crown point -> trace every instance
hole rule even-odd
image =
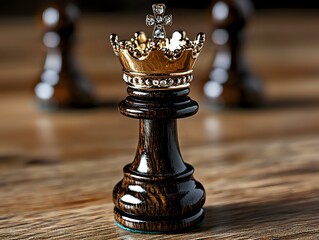
[[[204,43],[205,41],[205,34],[201,32],[199,33],[198,33],[196,37],[196,41],[200,43]]]
[[[199,47],[202,47],[205,41],[205,33],[200,32],[200,33],[197,34],[195,41]]]
[[[118,41],[118,36],[116,34],[112,34],[111,33],[110,38],[111,43],[117,43]]]
[[[137,40],[139,44],[143,44],[147,42],[148,39],[145,33],[143,32],[136,32],[134,36],[136,40]]]
[[[120,46],[119,45],[118,40],[118,36],[115,34],[111,34],[110,37],[110,41],[113,48],[115,54],[118,55],[119,53]]]

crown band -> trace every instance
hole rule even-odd
[[[152,75],[140,74],[124,72],[123,75],[123,79],[129,86],[140,89],[157,89],[180,88],[184,88],[188,87],[193,79],[192,71],[188,71],[191,72],[186,74],[181,75],[174,73],[176,74],[160,75]]]

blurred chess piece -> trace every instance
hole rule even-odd
[[[245,108],[261,106],[263,101],[262,91],[263,89],[262,83],[256,76],[252,74],[244,59],[242,51],[244,36],[244,30],[247,21],[253,10],[253,6],[249,0],[214,0],[211,6],[211,18],[213,25],[213,30],[211,35],[211,39],[216,47],[216,54],[213,62],[213,66],[209,75],[209,79],[204,86],[204,94],[209,106],[216,107],[241,107]]]
[[[84,108],[93,106],[94,102],[93,97],[93,91],[91,83],[80,71],[76,63],[73,53],[75,38],[76,23],[79,15],[79,10],[76,5],[69,1],[58,0],[56,1],[48,1],[49,3],[40,13],[40,21],[43,31],[42,40],[45,51],[45,57],[42,71],[34,87],[35,94],[41,106],[46,109],[67,108]]]

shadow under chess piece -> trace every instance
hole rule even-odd
[[[184,32],[174,32],[172,39],[166,38],[164,27],[172,24],[172,15],[165,15],[165,4],[153,4],[154,15],[147,15],[146,25],[154,25],[153,38],[149,38],[142,32],[136,33],[133,39],[126,41],[119,41],[117,35],[111,35],[111,44],[123,67],[123,77],[127,84],[129,97],[120,103],[119,109],[122,114],[129,117],[139,119],[139,142],[135,158],[132,164],[125,166],[123,179],[113,189],[114,215],[117,225],[128,230],[147,233],[163,233],[189,230],[202,220],[204,215],[203,206],[205,199],[205,191],[203,187],[193,176],[194,170],[191,165],[184,163],[179,147],[177,133],[177,119],[188,117],[195,114],[198,110],[198,104],[188,97],[190,83],[192,79],[193,66],[202,48],[204,41],[204,34],[198,34],[195,41],[190,41]]]
[[[93,89],[90,81],[81,73],[73,55],[73,51],[75,40],[76,23],[78,18],[79,12],[78,8],[70,1],[65,1],[60,0],[50,2],[40,13],[40,20],[43,31],[42,40],[45,51],[45,57],[42,71],[34,87],[34,91],[40,105],[43,109],[71,108],[83,108],[92,107],[94,104]]]
[[[262,106],[263,100],[263,86],[261,80],[256,77],[249,69],[244,59],[242,51],[244,36],[244,30],[248,18],[251,14],[253,10],[253,6],[249,0],[215,0],[211,6],[211,17],[213,24],[213,30],[211,35],[211,39],[216,47],[216,54],[213,63],[213,67],[209,75],[209,79],[204,86],[204,93],[206,102],[209,107],[217,108],[228,107],[241,107],[245,108]]]

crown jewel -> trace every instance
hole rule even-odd
[[[168,15],[164,16],[165,10],[166,10],[166,6],[163,4],[153,4],[152,7],[154,15],[147,15],[146,18],[146,25],[149,26],[153,26],[154,24],[153,37],[154,39],[158,39],[165,38],[166,36],[164,26],[171,26],[172,24],[172,15]]]
[[[119,40],[116,34],[110,35],[110,40],[114,51],[123,67],[123,78],[128,85],[137,88],[159,88],[188,87],[192,79],[193,66],[203,46],[205,39],[204,33],[198,33],[194,42],[188,39],[185,32],[181,31],[177,31],[173,33],[172,38],[166,38],[166,35],[164,26],[170,26],[172,23],[172,15],[165,15],[166,6],[163,4],[153,4],[152,7],[154,15],[146,15],[146,26],[154,26],[153,34],[153,38],[148,38],[144,32],[136,32],[131,40]]]

